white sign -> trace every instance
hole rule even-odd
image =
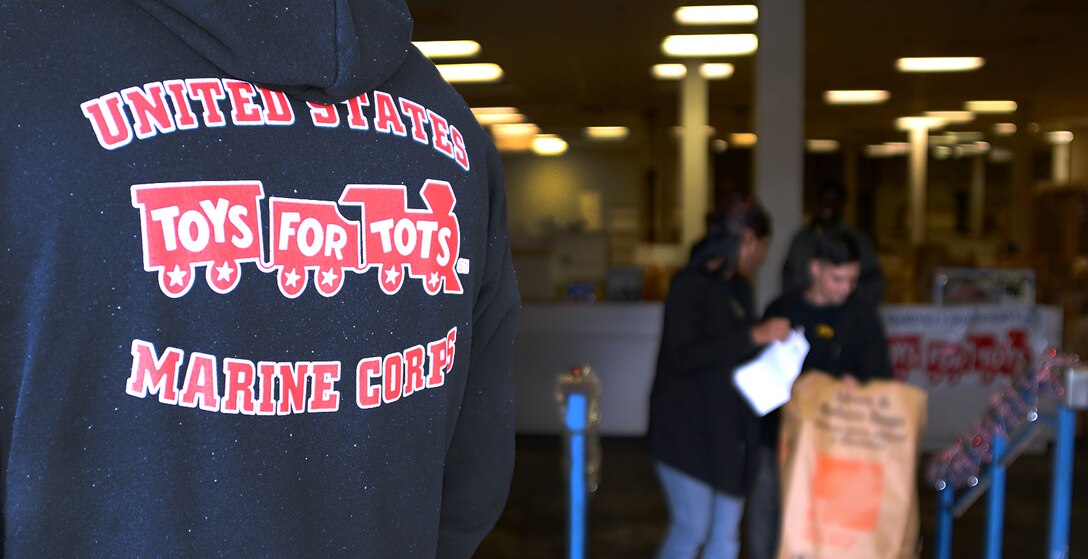
[[[1061,343],[1061,311],[1053,306],[1021,305],[931,306],[927,305],[885,306],[880,308],[888,336],[889,352],[896,377],[926,389],[929,395],[927,425],[923,449],[932,450],[949,446],[956,436],[965,434],[980,421],[990,404],[990,395],[1005,386],[1042,352]]]

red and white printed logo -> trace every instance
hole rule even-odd
[[[158,272],[159,284],[163,293],[172,298],[184,296],[193,285],[195,266],[206,265],[206,282],[217,293],[227,293],[239,285],[242,262],[260,262],[263,254],[259,202],[264,196],[262,184],[258,181],[223,182],[190,182],[135,185],[131,187],[132,205],[141,210],[144,270]]]
[[[464,292],[455,267],[458,261],[460,233],[457,217],[452,212],[457,200],[449,182],[437,180],[427,180],[420,192],[427,209],[408,209],[406,187],[402,185],[348,185],[340,198],[340,204],[361,205],[364,228],[363,258],[361,264],[363,271],[375,266],[379,269],[379,284],[386,294],[396,294],[403,284],[405,275],[421,280],[426,293],[432,296],[440,292],[459,294]]]
[[[316,290],[323,296],[330,297],[338,293],[343,285],[346,271],[360,273],[360,232],[358,223],[344,219],[333,202],[288,199],[272,197],[269,202],[271,223],[271,267],[278,269],[277,278],[280,291],[288,298],[297,298],[307,286],[307,270],[314,270]]]
[[[402,185],[347,185],[340,198],[340,203],[361,206],[362,221],[345,219],[335,202],[272,197],[269,201],[270,225],[270,260],[265,262],[259,201],[265,196],[260,181],[188,182],[135,185],[131,187],[132,205],[141,211],[144,270],[158,273],[161,291],[172,299],[185,295],[194,284],[195,266],[206,266],[206,281],[213,290],[222,294],[232,291],[240,281],[241,263],[254,262],[262,273],[276,270],[280,293],[289,298],[299,297],[309,283],[309,271],[313,271],[316,290],[325,297],[334,296],[343,288],[346,272],[362,273],[376,266],[380,288],[391,296],[401,289],[405,276],[419,279],[427,295],[464,293],[458,274],[469,274],[469,260],[459,258],[460,232],[458,220],[453,211],[457,199],[449,182],[428,179],[419,192],[427,209],[407,208],[407,188]]]

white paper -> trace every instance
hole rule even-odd
[[[801,331],[795,329],[786,340],[772,342],[753,360],[737,368],[734,373],[733,382],[757,415],[763,416],[789,401],[793,383],[800,374],[802,366],[810,348],[809,344]]]

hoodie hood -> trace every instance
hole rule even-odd
[[[310,0],[251,0],[246,2],[193,0],[133,0],[192,48],[230,76],[279,90],[308,101],[329,104],[348,99],[382,84],[399,68],[411,46],[412,20],[404,0],[332,0],[321,2]]]

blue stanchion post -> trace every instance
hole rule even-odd
[[[585,555],[586,501],[586,453],[585,434],[587,422],[588,404],[586,394],[572,393],[568,396],[566,408],[566,427],[569,433],[569,453],[570,459],[569,486],[569,559],[583,559]]]
[[[988,507],[986,527],[985,559],[1000,559],[1002,555],[1004,514],[1006,491],[1006,466],[1003,462],[1007,451],[1008,442],[1002,435],[992,437],[992,462],[990,468],[990,482]]]
[[[1049,547],[1048,558],[1053,559],[1067,559],[1069,552],[1069,537],[1074,458],[1075,432],[1075,411],[1062,404],[1057,411],[1056,431],[1052,461],[1052,484]]]
[[[952,510],[954,503],[955,493],[952,487],[946,483],[945,487],[938,492],[938,517],[936,539],[936,559],[951,559],[953,522],[953,514]]]

